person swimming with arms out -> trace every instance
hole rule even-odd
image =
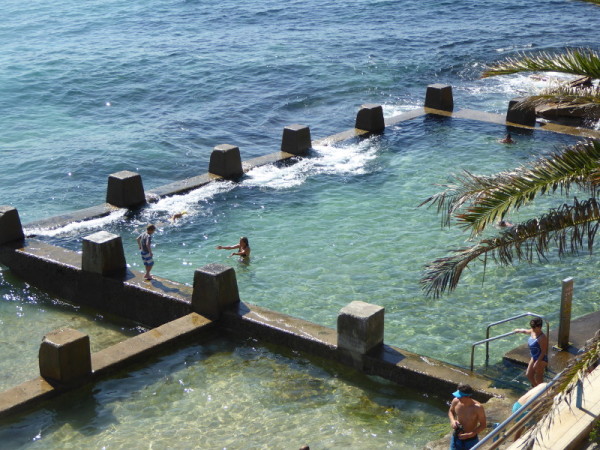
[[[220,245],[216,247],[217,249],[238,250],[237,252],[233,252],[230,256],[240,256],[243,260],[247,261],[249,259],[251,250],[249,244],[248,237],[241,237],[239,243],[235,245],[229,246],[222,246]]]

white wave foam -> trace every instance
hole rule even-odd
[[[26,235],[31,235],[52,237],[60,235],[80,233],[83,231],[101,228],[122,218],[126,213],[125,209],[112,212],[106,216],[94,219],[70,223],[62,227],[52,229],[50,228],[25,228],[24,231]]]
[[[318,145],[313,148],[315,155],[311,157],[301,159],[295,164],[287,166],[280,166],[270,165],[258,167],[248,172],[247,177],[244,181],[243,185],[277,189],[284,189],[300,185],[309,177],[322,174],[337,175],[358,175],[366,173],[367,163],[377,157],[377,147],[371,138],[358,143],[341,146]]]

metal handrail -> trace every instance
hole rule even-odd
[[[480,344],[486,343],[486,345],[491,341],[503,338],[511,335],[516,334],[515,330],[507,333],[490,338],[476,342],[472,344],[471,355],[471,366],[470,370],[473,371],[474,367],[474,351],[476,346]]]
[[[530,312],[526,312],[519,315],[515,316],[499,321],[492,323],[487,326],[486,333],[486,339],[490,339],[490,331],[491,327],[514,320],[524,317],[531,316],[539,318],[546,322],[546,335],[549,336],[549,321],[545,320],[543,316]],[[489,361],[489,341],[493,340],[492,338],[486,342],[486,366]],[[470,369],[473,370],[473,368]]]

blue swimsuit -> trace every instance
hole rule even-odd
[[[537,361],[541,352],[541,347],[538,341],[538,338],[533,338],[530,336],[528,340],[528,344],[530,352],[531,358],[535,361]],[[548,358],[547,354],[546,354],[543,359],[544,362],[548,362]]]

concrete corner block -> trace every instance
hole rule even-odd
[[[535,126],[536,121],[536,117],[535,108],[532,106],[523,107],[522,103],[527,97],[518,97],[520,98],[515,98],[509,101],[509,104],[506,117],[506,121],[517,124],[528,126]]]
[[[45,378],[63,383],[68,383],[85,377],[91,375],[92,371],[91,366],[91,357],[89,336],[74,329],[66,328],[53,331],[45,335],[39,349],[39,361],[40,375]]]
[[[355,125],[355,128],[371,132],[379,132],[385,130],[385,124],[382,106],[374,104],[366,104],[361,106],[361,108],[357,114]]]
[[[210,157],[209,168],[209,172],[227,179],[235,179],[241,177],[243,173],[240,151],[238,147],[226,144],[222,144],[215,147]]]
[[[384,314],[385,310],[383,307],[359,301],[353,301],[342,309],[339,314],[337,323],[338,339],[338,348],[360,354],[364,355],[373,349],[383,344],[384,328]]]
[[[126,268],[126,263],[121,236],[104,231],[100,231],[91,235],[84,237],[82,243],[82,270],[103,275],[107,275],[113,273],[124,272]]]
[[[24,239],[24,235],[22,226],[18,212],[16,208],[9,206],[0,206],[0,245],[3,244]]]
[[[281,150],[296,155],[301,155],[306,154],[312,145],[310,130],[308,126],[296,124],[284,127],[282,137]]]
[[[239,302],[239,293],[235,271],[232,267],[219,264],[213,263],[196,270],[194,276],[192,299],[192,311],[213,320],[218,319],[223,311],[228,307]]]
[[[452,87],[450,85],[438,84],[432,84],[427,87],[424,107],[435,109],[452,112],[454,107]]]
[[[106,202],[115,206],[125,208],[139,206],[146,203],[145,194],[141,176],[135,172],[127,171],[121,171],[110,175],[109,174],[107,191]]]

